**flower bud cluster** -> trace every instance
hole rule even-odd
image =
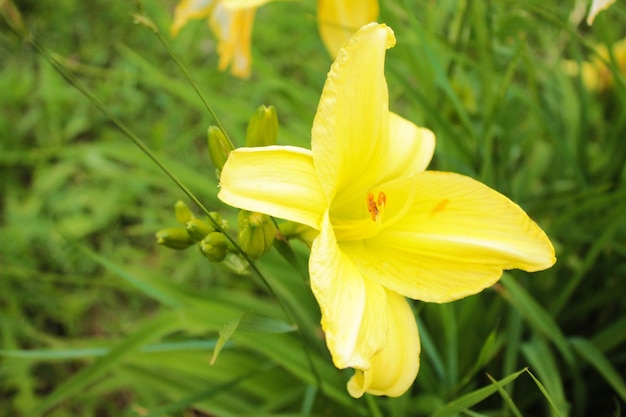
[[[253,258],[258,258],[267,252],[271,248],[276,236],[277,229],[274,223],[270,217],[264,214],[241,210],[238,216],[238,225],[239,227],[238,242],[243,251]]]
[[[223,232],[228,229],[228,222],[215,212],[209,213],[213,224],[219,225],[219,231],[208,222],[194,216],[192,212],[184,202],[178,201],[174,208],[176,219],[182,226],[164,228],[158,231],[155,236],[158,244],[177,250],[186,249],[193,245],[197,245],[202,255],[212,262],[223,262],[229,254],[235,255],[237,251]],[[271,248],[276,236],[278,229],[271,218],[264,214],[242,210],[238,216],[238,224],[239,228],[238,243],[241,249],[252,258],[258,258],[267,252]]]
[[[228,240],[222,232],[228,229],[228,224],[218,213],[214,212],[209,213],[211,220],[221,227],[221,231],[216,230],[215,228],[205,221],[195,217],[187,205],[183,201],[178,201],[174,208],[176,219],[182,226],[176,227],[170,227],[159,230],[156,234],[157,243],[172,249],[182,250],[197,244],[202,254],[211,262],[219,262],[223,261],[231,249]]]

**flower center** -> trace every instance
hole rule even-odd
[[[375,223],[380,223],[383,213],[384,215],[384,210],[386,203],[386,196],[384,192],[379,192],[377,201],[375,201],[373,193],[369,192],[367,196],[367,208],[370,214],[372,221],[377,222]]]

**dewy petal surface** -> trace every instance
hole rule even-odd
[[[388,122],[388,93],[384,73],[385,51],[395,44],[395,38],[391,29],[384,25],[370,24],[360,29],[341,50],[327,77],[312,128],[312,150],[320,182],[329,201],[337,194],[341,198],[354,199],[361,195],[366,195],[366,190],[378,176],[383,167],[379,156],[386,154],[387,141],[389,129]]]
[[[219,198],[226,203],[235,207],[258,212],[304,224],[319,230],[321,220],[327,204],[314,168],[311,152],[301,148],[286,146],[269,146],[260,148],[240,148],[231,152],[221,174]]]
[[[419,300],[435,302],[446,302],[476,293],[494,284],[500,277],[504,269],[518,268],[531,272],[546,269],[556,262],[553,247],[543,231],[532,221],[520,207],[492,189],[468,177],[450,173],[426,171],[414,177],[416,194],[412,207],[401,220],[384,229],[374,238],[348,245],[343,248],[360,270],[368,270],[368,276],[400,294]]]
[[[360,27],[376,20],[379,12],[378,0],[318,0],[318,26],[321,38],[330,54],[335,59],[340,49]]]
[[[370,369],[370,359],[387,343],[388,310],[385,290],[379,285],[363,276],[338,246],[331,223],[326,212],[320,233],[312,245],[309,267],[311,286],[322,313],[322,327],[325,333],[326,342],[333,359],[334,364],[339,368],[354,367],[362,369]]]
[[[391,291],[387,291],[387,314],[389,321],[387,343],[381,352],[374,356],[370,362],[370,369],[361,371],[357,370],[348,384],[348,390],[351,395],[358,398],[365,392],[375,395],[385,395],[393,397],[400,396],[409,389],[416,377],[419,369],[420,340],[414,315],[405,297],[399,295]]]

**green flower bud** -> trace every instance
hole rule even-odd
[[[318,236],[319,233],[320,232],[308,226],[298,223],[292,222],[284,222],[279,225],[279,231],[283,238],[287,240],[292,239],[299,239],[303,241],[307,246],[311,247],[314,239]]]
[[[209,212],[209,217],[212,219],[225,231],[229,229],[229,225],[227,221],[221,217],[221,215],[217,212]]]
[[[217,232],[210,232],[200,243],[200,249],[203,254],[209,261],[214,262],[219,262],[223,261],[226,256],[228,252],[228,241],[225,236],[221,233]]]
[[[203,221],[197,218],[193,218],[185,224],[185,227],[189,236],[195,241],[200,241],[206,236],[210,233],[215,231],[210,225]]]
[[[252,117],[249,122],[246,134],[246,147],[258,147],[272,145],[276,144],[278,135],[278,128],[279,128],[276,109],[272,106],[266,107],[265,105],[261,105]]]
[[[170,227],[158,231],[155,236],[158,244],[168,247],[172,249],[185,249],[195,242],[189,237],[189,236],[185,228],[179,227]]]
[[[184,225],[188,222],[194,218],[193,214],[186,204],[180,200],[175,203],[175,212],[176,218],[178,222]]]
[[[229,153],[234,149],[231,143],[220,128],[216,126],[210,126],[207,133],[208,139],[208,149],[211,160],[216,168],[221,171],[228,158]]]
[[[242,210],[238,216],[239,233],[238,238],[239,244],[243,250],[252,258],[257,258],[270,250],[276,235],[276,228],[269,216],[259,213]]]

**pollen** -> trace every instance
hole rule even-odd
[[[386,196],[384,192],[379,192],[377,200],[374,199],[374,194],[370,192],[367,196],[367,209],[370,214],[372,221],[376,222],[379,218],[381,213],[386,205]]]
[[[433,217],[436,214],[444,211],[449,202],[449,199],[445,198],[437,203],[437,204],[430,212],[429,217]]]

